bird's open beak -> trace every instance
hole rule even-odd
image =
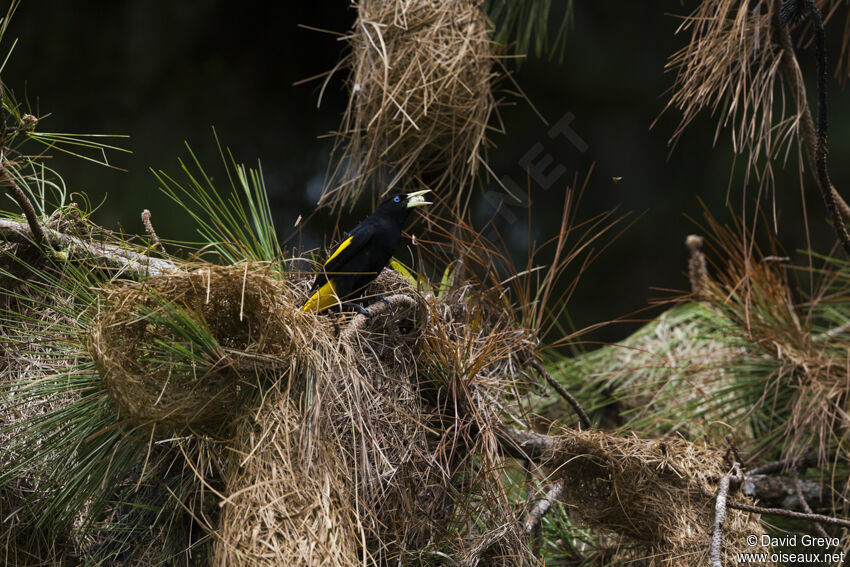
[[[418,191],[407,194],[407,208],[411,208],[433,204],[430,202],[426,201],[424,195],[431,190],[426,189],[424,190]]]

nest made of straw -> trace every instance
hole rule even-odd
[[[559,464],[551,480],[563,480],[564,488],[561,499],[575,515],[591,526],[628,536],[650,549],[648,566],[685,567],[707,565],[714,517],[714,500],[704,491],[714,492],[720,479],[726,472],[722,452],[676,438],[651,441],[631,437],[618,437],[602,432],[568,430],[564,429],[554,444],[552,462]],[[747,535],[763,533],[758,515],[729,509],[723,529],[723,565],[734,565],[736,553],[752,551],[746,540]],[[749,504],[749,499],[739,494],[729,494],[732,501]]]
[[[231,456],[235,463],[225,491],[229,496],[221,503],[222,511],[212,564],[221,567],[247,565],[255,567],[289,565],[309,565],[333,567],[347,567],[358,564],[360,534],[356,505],[351,505],[356,489],[342,458],[335,450],[315,450],[309,457],[309,465],[305,466],[304,448],[299,438],[299,430],[304,417],[295,405],[283,394],[269,400],[260,413],[246,423]]]
[[[386,193],[405,179],[412,180],[419,178],[437,193],[453,191],[459,203],[476,173],[487,142],[488,123],[495,106],[491,85],[494,78],[492,45],[488,35],[488,20],[481,0],[360,0],[356,2],[358,17],[348,39],[351,52],[344,61],[350,69],[350,96],[335,148],[338,163],[329,178],[322,201],[336,207],[353,204],[369,182],[377,182]]]
[[[413,561],[423,547],[436,546],[448,550],[461,541],[457,531],[449,531],[449,525],[464,526],[463,543],[481,543],[481,555],[522,555],[515,532],[519,525],[506,496],[500,461],[487,459],[486,447],[495,445],[492,430],[500,420],[507,377],[515,371],[513,353],[524,344],[515,335],[492,326],[475,296],[469,292],[441,297],[422,297],[402,278],[386,270],[368,292],[386,296],[392,308],[379,301],[370,307],[375,316],[314,316],[334,320],[312,344],[314,355],[302,367],[296,379],[305,385],[269,396],[240,430],[231,448],[234,465],[228,467],[223,513],[216,535],[216,565],[269,564],[347,565],[364,558],[367,564]],[[481,493],[481,500],[458,507],[457,495],[468,489]]]
[[[421,303],[414,296],[398,293],[386,295],[394,313],[389,314],[384,303],[372,305],[373,318],[343,316],[341,329],[330,324],[328,332],[311,345],[312,356],[295,379],[303,384],[270,397],[241,429],[232,450],[234,463],[225,480],[226,496],[217,536],[215,559],[216,565],[352,565],[365,553],[373,564],[388,556],[398,556],[430,516],[415,513],[416,493],[427,480],[421,477],[428,468],[428,447],[416,383],[415,347],[423,331]],[[373,292],[412,291],[409,285],[387,271],[370,287]]]
[[[267,376],[273,380],[288,373],[296,362],[294,354],[310,348],[315,326],[293,323],[308,316],[298,309],[294,288],[271,274],[267,268],[245,265],[209,268],[152,277],[142,284],[123,283],[105,291],[96,325],[89,343],[89,351],[121,417],[134,424],[155,424],[165,430],[200,427],[206,430],[214,430],[239,418],[241,404],[257,392],[262,385],[245,376]]]

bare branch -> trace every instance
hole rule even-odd
[[[813,335],[812,339],[816,341],[820,341],[825,340],[839,336],[849,331],[850,329],[850,321],[849,321],[838,326],[821,333]]]
[[[806,520],[812,522],[819,522],[824,524],[835,525],[845,527],[850,527],[850,520],[817,514],[812,514],[788,510],[780,508],[766,508],[758,506],[753,506],[728,502],[727,507],[743,511],[751,512],[764,515],[775,515],[790,518]]]
[[[725,521],[727,508],[727,499],[730,483],[730,475],[726,474],[720,480],[718,486],[715,507],[715,513],[713,530],[710,548],[710,563],[711,567],[722,567],[722,529]]]
[[[747,475],[762,475],[792,469],[797,469],[801,470],[810,466],[818,465],[819,459],[817,453],[811,453],[800,457],[794,457],[765,464],[747,471]],[[828,456],[825,461],[831,460],[832,457]]]
[[[84,256],[95,262],[103,265],[137,277],[149,275],[159,275],[171,272],[180,271],[180,266],[168,260],[155,258],[133,251],[126,247],[88,242],[76,237],[45,227],[41,227],[44,240],[55,248],[64,250],[73,255]],[[8,242],[32,243],[35,237],[32,228],[29,224],[9,219],[0,219],[0,236]]]
[[[803,491],[799,477],[795,473],[794,480],[795,492],[804,512],[809,514],[813,514],[813,510],[812,510],[803,494]],[[829,540],[829,535],[819,522],[814,522],[813,525],[817,534]]]
[[[533,359],[530,363],[558,393],[564,399],[568,402],[578,415],[582,426],[586,429],[592,428],[592,422],[590,418],[576,398],[571,395],[559,382],[554,379],[538,360]]]
[[[523,527],[526,534],[531,534],[543,517],[557,500],[563,490],[563,483],[559,481],[552,485],[544,498],[537,500],[527,514]]]

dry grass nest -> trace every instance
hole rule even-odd
[[[272,274],[266,267],[245,264],[231,267],[210,267],[150,278],[142,284],[124,282],[105,290],[89,345],[89,350],[106,388],[117,405],[121,418],[136,424],[156,424],[164,430],[191,428],[213,430],[238,418],[240,404],[256,393],[259,387],[256,376],[283,377],[298,360],[295,354],[309,348],[318,328],[302,321],[310,316],[298,310],[296,290]],[[202,353],[196,346],[203,344]]]
[[[714,516],[714,499],[705,493],[714,494],[719,480],[727,473],[722,452],[676,438],[648,441],[632,437],[616,437],[606,433],[564,430],[554,445],[552,462],[561,464],[552,475],[553,480],[563,480],[564,490],[561,498],[576,515],[591,526],[626,535],[656,550],[649,559],[649,565],[686,567],[709,565],[709,545]],[[723,565],[734,564],[735,553],[752,551],[746,543],[746,535],[763,533],[758,516],[729,508],[723,530]],[[730,493],[730,501],[750,504],[747,497]]]
[[[358,564],[359,539],[357,510],[350,502],[350,472],[344,468],[341,456],[335,451],[316,450],[305,464],[304,446],[299,442],[299,430],[304,416],[285,395],[273,398],[257,422],[247,422],[232,453],[234,473],[228,480],[215,546],[213,565],[224,567],[242,565],[256,566],[305,565],[344,567]]]
[[[369,182],[379,181],[388,192],[403,179],[422,179],[436,192],[457,190],[456,199],[460,202],[477,171],[487,140],[488,123],[495,104],[491,90],[493,54],[488,34],[488,21],[481,1],[409,0],[402,2],[386,2],[379,0],[358,0],[358,17],[348,38],[351,51],[344,62],[350,69],[350,97],[338,137],[335,153],[339,159],[322,200],[334,206],[353,204]]]
[[[472,512],[465,506],[457,507],[453,494],[475,478],[496,501],[507,493],[502,475],[493,462],[480,473],[482,446],[488,444],[493,455],[493,432],[505,405],[506,376],[515,376],[513,353],[522,346],[515,333],[501,333],[488,324],[469,289],[447,298],[422,297],[401,277],[387,269],[367,292],[387,296],[391,309],[381,301],[371,306],[374,316],[321,316],[324,336],[315,338],[310,354],[287,388],[269,396],[243,422],[229,451],[222,512],[216,532],[215,565],[352,565],[364,560],[369,564],[405,561],[404,554],[445,538],[447,527]],[[488,523],[520,527],[511,509],[486,502]],[[521,553],[503,537],[490,543],[504,554]]]

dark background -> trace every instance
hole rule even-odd
[[[42,131],[129,134],[130,155],[111,155],[111,161],[128,172],[112,170],[58,155],[53,164],[72,191],[85,192],[95,204],[108,197],[93,217],[100,225],[141,233],[140,210],[149,208],[161,238],[193,240],[193,228],[159,190],[150,168],[178,174],[177,157],[186,156],[184,141],[189,142],[204,164],[216,165],[217,155],[211,125],[239,160],[252,165],[261,160],[280,234],[285,239],[298,215],[310,216],[320,192],[333,140],[322,136],[337,127],[346,99],[341,75],[329,84],[320,109],[316,107],[320,81],[295,87],[292,83],[333,68],[345,46],[333,36],[297,27],[299,23],[344,33],[355,16],[348,1],[296,2],[163,1],[131,0],[118,2],[25,0],[14,18],[5,49],[14,37],[20,40],[5,70],[4,83],[42,115],[52,113],[38,125]],[[706,114],[694,123],[671,156],[667,142],[680,117],[668,112],[653,129],[649,127],[664,107],[674,77],[663,69],[668,57],[687,42],[687,34],[673,35],[680,22],[673,14],[686,14],[696,3],[673,1],[645,2],[576,2],[574,26],[569,30],[562,61],[531,57],[515,72],[515,78],[544,117],[554,123],[570,111],[576,116],[572,126],[590,146],[581,154],[561,137],[553,141],[529,105],[519,101],[500,110],[508,134],[495,137],[489,163],[496,173],[526,183],[519,159],[538,141],[569,173],[546,192],[531,184],[534,239],[543,240],[557,231],[566,183],[597,165],[578,215],[583,219],[616,206],[641,218],[584,275],[569,311],[578,327],[623,316],[669,294],[656,288],[686,290],[687,254],[683,239],[697,228],[685,215],[702,220],[699,196],[721,220],[732,218],[725,207],[733,161],[728,129],[713,148],[715,122]],[[777,209],[780,219],[779,239],[790,252],[806,246],[797,167],[777,168]],[[832,177],[838,188],[850,186],[850,175],[842,158],[850,149],[848,97],[832,79]],[[826,253],[833,242],[819,197],[807,177],[807,204],[815,249]],[[332,229],[334,219],[323,213],[312,217],[304,231],[303,246],[314,247]],[[741,156],[731,182],[730,202],[734,210],[756,195],[754,181],[744,194]],[[515,226],[502,226],[519,258],[527,244],[524,210]],[[633,323],[616,325],[589,335],[596,340],[617,340],[635,328]],[[799,55],[809,79],[815,66],[811,49]],[[368,210],[365,205],[343,221],[343,228],[353,226]],[[480,219],[493,216],[488,204],[480,198],[475,208]],[[826,29],[836,37],[842,28],[840,20]],[[833,53],[839,38],[830,37]]]

